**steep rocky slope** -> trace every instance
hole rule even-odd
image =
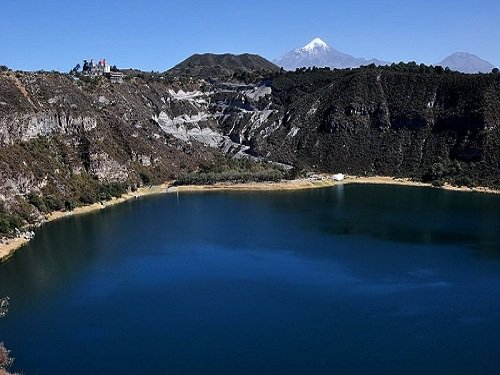
[[[255,139],[252,146],[256,153],[264,154],[283,163],[298,164],[325,170],[337,170],[358,174],[377,174],[410,177],[421,179],[443,179],[459,184],[500,185],[500,75],[466,75],[457,73],[441,74],[441,70],[424,72],[419,69],[402,71],[386,68],[370,68],[360,70],[331,72],[325,71],[305,72],[283,75],[274,80],[272,86],[274,101],[280,112],[276,118],[281,126],[266,139]]]
[[[467,75],[412,65],[390,68],[367,68],[352,70],[303,70],[292,73],[273,73],[265,80],[248,84],[234,79],[213,81],[200,78],[151,75],[128,76],[124,84],[112,85],[103,78],[75,80],[68,76],[55,73],[0,73],[0,215],[15,212],[22,218],[36,217],[39,212],[71,207],[119,194],[126,188],[167,180],[211,163],[221,156],[278,162],[304,170],[400,176],[470,185],[500,186],[500,75]]]
[[[162,102],[169,95],[164,85],[133,80],[123,85],[111,85],[103,79],[75,82],[67,76],[55,74],[1,73],[0,78],[0,202],[0,212],[16,210],[23,217],[37,213],[24,204],[31,192],[47,199],[42,203],[46,210],[67,208],[84,203],[90,203],[100,198],[91,195],[118,194],[129,186],[162,181],[172,178],[182,171],[194,170],[203,162],[213,158],[213,150],[181,141],[165,133],[153,119],[162,106],[169,105]]]

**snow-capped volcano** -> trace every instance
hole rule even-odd
[[[352,68],[373,63],[377,65],[384,65],[388,63],[374,59],[370,60],[354,57],[336,50],[330,46],[320,38],[316,38],[303,47],[291,51],[282,57],[273,61],[275,64],[287,70],[295,70],[296,68],[307,67],[319,67],[342,68]]]
[[[326,42],[319,38],[314,38],[310,43],[303,47],[298,50],[301,51],[311,53],[316,53],[330,50],[330,48]]]

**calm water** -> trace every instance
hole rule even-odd
[[[16,358],[15,369],[29,374],[451,374],[499,374],[500,361],[500,196],[477,195],[408,187],[351,185],[329,189],[300,192],[216,193],[160,196],[133,201],[101,212],[51,223],[38,230],[36,239],[0,268],[0,295],[9,295],[13,303],[8,317],[0,321],[0,335]]]

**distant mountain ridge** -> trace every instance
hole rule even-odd
[[[204,54],[194,54],[182,62],[170,69],[169,73],[180,75],[188,75],[196,77],[217,76],[227,76],[239,71],[256,72],[266,71],[271,72],[279,71],[279,67],[261,56],[254,54],[242,54],[238,55],[232,54],[219,54],[208,53]]]
[[[346,68],[354,68],[369,64],[382,65],[386,65],[390,63],[374,59],[368,60],[364,58],[357,58],[337,50],[333,48],[320,38],[316,38],[303,47],[291,51],[277,59],[273,60],[274,64],[287,70],[293,70],[304,67],[315,67]]]
[[[465,73],[489,73],[496,67],[489,62],[480,58],[473,54],[465,52],[456,52],[446,58],[442,61],[436,64],[436,65],[449,68],[455,70]]]
[[[392,63],[375,59],[368,59],[355,57],[335,49],[320,38],[316,38],[303,47],[290,51],[283,56],[273,60],[274,64],[287,70],[294,70],[298,68],[307,67],[354,68],[370,64],[381,65],[388,65]],[[456,52],[435,65],[449,68],[464,73],[490,73],[495,66],[489,62],[473,54],[465,52]]]

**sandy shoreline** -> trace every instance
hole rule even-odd
[[[330,175],[318,175],[314,178],[307,178],[275,182],[226,183],[220,183],[213,185],[172,186],[171,183],[140,188],[136,192],[128,193],[119,198],[115,198],[109,201],[94,204],[87,206],[79,207],[70,212],[54,212],[46,216],[41,224],[62,218],[96,211],[133,199],[154,194],[177,193],[190,193],[216,191],[274,191],[297,190],[311,189],[331,187],[342,184],[378,184],[412,186],[425,187],[432,187],[432,184],[414,181],[408,179],[378,176],[369,177],[347,176],[345,180],[340,182],[333,181]],[[4,262],[13,255],[15,251],[30,241],[24,238],[9,239],[8,244],[0,244],[0,263]],[[446,185],[440,189],[463,192],[473,192],[491,194],[500,194],[500,190],[479,187],[471,188]]]
[[[487,194],[500,194],[500,190],[493,189],[484,187],[458,187],[447,184],[441,187],[435,187],[431,184],[412,180],[404,178],[398,178],[382,176],[364,177],[352,176],[348,176],[343,183],[348,184],[352,183],[363,184],[378,184],[399,185],[406,186],[429,187],[446,190],[452,191],[463,192],[471,192]]]
[[[374,184],[393,185],[423,187],[428,187],[452,191],[465,192],[472,192],[490,194],[500,194],[500,190],[482,187],[476,187],[472,188],[466,187],[457,187],[449,185],[445,185],[441,187],[435,187],[431,184],[412,180],[405,178],[398,178],[383,176],[359,177],[361,176],[346,176],[345,180],[338,182],[331,179],[331,174],[317,175],[320,178],[307,178],[277,182],[224,183],[220,183],[212,185],[193,185],[174,187],[168,189],[168,193],[183,192],[225,191],[247,191],[298,190],[320,188],[330,187],[342,184]]]
[[[297,190],[321,188],[335,186],[337,183],[330,178],[320,179],[305,179],[287,180],[276,182],[260,182],[238,183],[219,183],[212,185],[199,185],[173,186],[168,189],[168,193],[204,192],[205,191],[269,191],[292,190]]]

